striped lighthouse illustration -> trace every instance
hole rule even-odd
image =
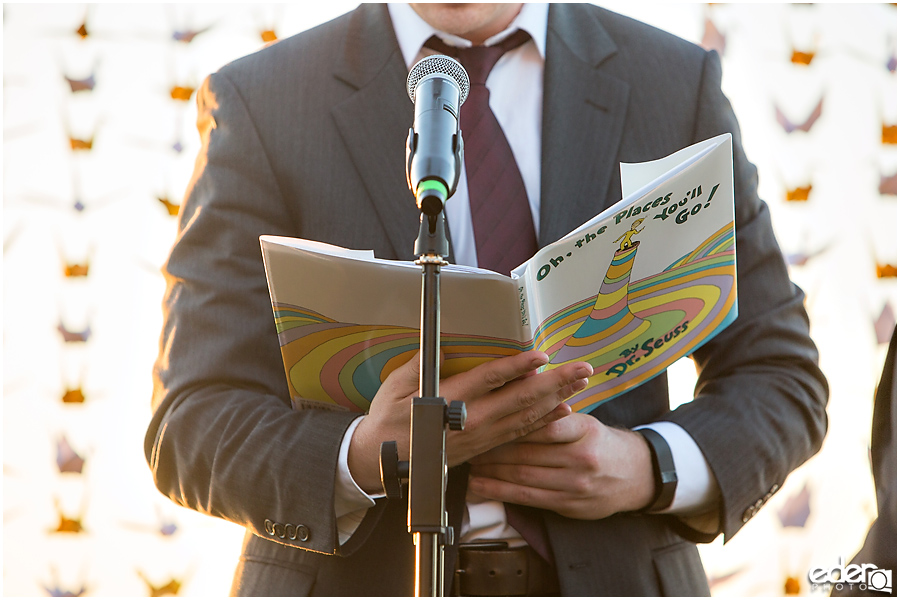
[[[630,308],[628,301],[629,285],[633,267],[640,245],[640,241],[632,241],[632,237],[643,230],[638,228],[644,219],[637,219],[628,230],[615,240],[621,245],[614,255],[602,282],[592,310],[577,329],[551,357],[551,364],[557,365],[573,360],[584,360],[590,362],[592,358],[606,354],[611,347],[618,348],[643,336],[650,327],[650,322],[635,315]]]

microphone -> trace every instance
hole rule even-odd
[[[459,129],[459,110],[469,94],[469,78],[461,64],[446,55],[431,55],[417,62],[410,71],[407,82],[407,91],[415,107],[414,125],[409,132],[406,148],[406,169],[409,188],[414,195],[420,211],[432,218],[441,212],[447,199],[455,193],[460,174],[463,157],[463,144]]]

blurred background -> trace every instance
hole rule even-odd
[[[3,4],[3,595],[226,596],[244,532],[240,527],[177,507],[155,491],[141,447],[150,414],[151,367],[157,353],[164,283],[159,271],[176,233],[176,217],[198,148],[193,94],[206,75],[229,61],[348,11],[356,2],[288,4]],[[897,152],[896,6],[892,4],[664,4],[613,2],[604,5],[721,52],[724,66],[723,86],[740,120],[747,154],[760,169],[760,195],[768,201],[792,277],[806,292],[812,330],[831,389],[830,428],[823,450],[788,479],[784,487],[733,540],[700,547],[715,596],[812,595],[806,573],[814,566],[828,567],[855,555],[877,510],[868,453],[874,392],[896,317]],[[694,365],[682,360],[669,371],[674,405],[690,400]]]

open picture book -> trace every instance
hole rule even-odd
[[[731,134],[726,134],[693,145],[657,161],[621,165],[623,199],[564,237],[542,249],[508,276],[481,269],[452,265],[441,267],[441,377],[446,377],[494,359],[534,348],[550,356],[549,370],[571,361],[588,361],[594,368],[588,387],[568,400],[574,410],[586,412],[659,374],[681,357],[688,356],[737,318],[733,172]],[[419,349],[422,269],[411,261],[378,260],[372,251],[352,250],[301,239],[263,235],[260,241],[286,375],[294,407],[340,408],[364,412],[389,372],[412,358]]]

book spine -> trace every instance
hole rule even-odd
[[[534,336],[534,328],[531,317],[530,302],[530,292],[531,270],[532,266],[528,265],[521,277],[515,279],[517,290],[517,302],[519,310],[520,322],[521,327],[520,340],[533,342]]]

